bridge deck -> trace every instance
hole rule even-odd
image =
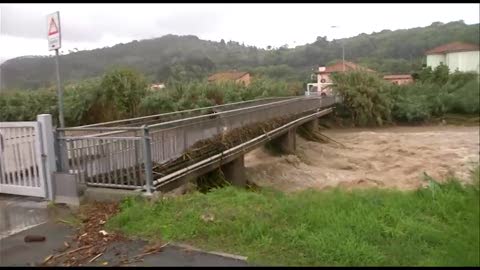
[[[226,149],[219,148],[203,153],[197,158],[188,157],[192,152],[192,148],[199,142],[229,133],[230,131],[277,119],[286,119],[291,122],[316,113],[322,109],[331,107],[334,103],[333,97],[296,97],[255,101],[224,106],[213,114],[204,114],[209,109],[201,108],[196,111],[194,116],[179,119],[183,112],[168,115],[176,119],[165,121],[165,117],[160,115],[139,119],[132,119],[120,122],[128,126],[115,126],[111,123],[63,129],[59,129],[58,145],[64,155],[62,159],[63,163],[63,169],[78,173],[81,181],[93,186],[111,187],[132,189],[147,188],[147,184],[161,186],[166,176],[181,170],[206,157],[213,156]],[[151,123],[156,119],[154,124],[146,125],[144,123]],[[245,138],[241,143],[253,138]],[[156,180],[150,184],[148,179]],[[271,130],[263,130],[262,134]],[[228,145],[235,149],[236,145]]]

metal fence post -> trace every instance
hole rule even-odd
[[[53,132],[54,149],[55,153],[55,158],[57,170],[60,172],[62,167],[61,162],[60,154],[59,137],[59,130],[58,132],[55,128],[52,132]]]
[[[46,182],[47,197],[50,201],[54,199],[53,188],[53,173],[57,171],[57,166],[55,157],[54,138],[53,140],[52,116],[49,114],[42,114],[37,116],[37,120],[40,124],[41,135],[43,152],[42,155],[45,155],[45,166]]]
[[[149,135],[149,129],[147,125],[143,125],[142,127],[143,131],[143,141],[144,155],[146,186],[146,192],[149,196],[152,192],[153,180],[153,175],[152,171],[153,169],[152,160],[151,149],[151,145],[150,143],[151,139]]]
[[[57,140],[59,156],[59,162],[60,166],[59,171],[62,172],[68,172],[69,168],[68,150],[66,144],[65,135],[65,131],[57,129]]]

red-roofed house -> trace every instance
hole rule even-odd
[[[338,72],[350,71],[355,70],[362,70],[370,72],[375,72],[375,71],[365,67],[356,64],[352,62],[346,61],[343,64],[343,61],[338,61],[338,62],[332,65],[325,67],[319,67],[319,70],[316,72],[317,76],[318,83],[331,83],[330,75],[333,73]]]
[[[346,72],[354,70],[363,70],[369,72],[375,72],[375,71],[348,61],[342,62],[344,61],[339,61],[332,65],[325,67],[319,67],[318,71],[314,73],[317,74],[317,85],[319,89],[318,92],[324,92],[328,94],[332,91],[329,86],[332,82],[330,75],[337,72]]]
[[[233,81],[238,83],[242,83],[247,86],[250,84],[250,74],[247,72],[228,71],[230,72],[222,72],[214,74],[208,77],[208,82],[216,82]]]
[[[447,44],[426,51],[427,61],[427,65],[433,69],[442,63],[450,68],[450,72],[454,72],[456,70],[463,72],[475,72],[480,73],[480,49],[479,45],[460,42],[455,42]]]

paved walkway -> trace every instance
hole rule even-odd
[[[57,214],[52,216],[51,210],[47,209],[46,203],[39,200],[28,198],[1,196],[0,200],[1,214],[0,219],[2,223],[0,231],[3,235],[0,240],[0,266],[39,266],[47,257],[64,249],[64,241],[70,242],[74,229],[65,224],[56,222]],[[174,246],[167,246],[160,252],[143,257],[143,261],[131,264],[131,266],[248,266],[245,261],[197,251],[190,251]],[[139,240],[112,243],[103,255],[94,261],[92,265],[103,266],[113,266],[120,265],[121,258],[115,254],[125,254],[128,258],[132,258],[142,252],[146,242]],[[46,236],[46,240],[42,242],[24,242],[24,237],[29,234]]]
[[[48,221],[49,215],[47,207],[47,202],[39,198],[23,197],[10,195],[0,194],[0,239],[28,228]]]

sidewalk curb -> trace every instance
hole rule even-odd
[[[198,248],[185,244],[179,243],[171,243],[170,246],[186,249],[204,253],[209,254],[230,258],[243,261],[247,261],[247,257],[238,255],[221,252],[208,251],[202,250]]]

